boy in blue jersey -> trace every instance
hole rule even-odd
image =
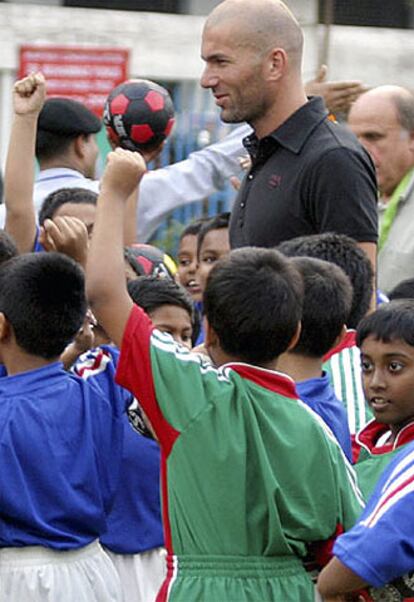
[[[161,516],[159,489],[160,454],[158,444],[151,438],[140,436],[131,428],[126,415],[123,420],[124,436],[123,461],[121,466],[119,482],[113,506],[108,516],[108,529],[100,539],[111,558],[120,576],[125,601],[144,602],[154,600],[165,576],[165,555]],[[191,297],[181,286],[169,280],[150,277],[142,277],[128,283],[130,297],[145,310],[158,330],[170,333],[178,343],[191,348],[193,308]],[[80,358],[74,367],[74,372],[86,380],[93,381],[108,395],[114,387],[120,389],[129,401],[129,415],[131,421],[140,431],[144,425],[133,395],[115,383],[115,372],[118,364],[119,352],[115,346],[103,346],[91,350]]]
[[[351,440],[345,408],[337,398],[331,385],[327,373],[322,370],[323,358],[327,351],[338,344],[346,331],[346,324],[351,306],[352,296],[352,286],[347,276],[339,267],[329,262],[307,257],[295,257],[291,260],[301,273],[304,283],[304,297],[301,334],[296,346],[280,356],[278,367],[295,380],[298,396],[324,420],[336,437],[349,461],[352,461]]]
[[[383,473],[363,513],[357,523],[350,531],[339,537],[334,547],[334,557],[321,573],[318,582],[318,587],[326,602],[344,600],[346,594],[346,600],[378,602],[398,602],[414,600],[414,525],[413,516],[414,494],[414,443],[410,443],[404,450],[400,451]],[[371,586],[361,592],[357,590]]]
[[[77,601],[100,602],[122,602],[122,592],[118,577],[112,564],[96,540],[106,531],[106,516],[115,495],[122,448],[122,415],[125,410],[124,400],[115,393],[107,398],[96,388],[63,370],[59,356],[81,326],[86,310],[83,273],[75,261],[56,253],[19,255],[0,267],[0,360],[8,374],[0,379],[0,422],[1,426],[0,469],[0,599],[9,602],[72,602]]]

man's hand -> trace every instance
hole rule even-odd
[[[119,148],[108,154],[106,167],[101,182],[100,190],[102,195],[118,198],[125,202],[134,191],[142,177],[146,171],[146,164],[144,159],[140,153],[130,151]]]
[[[43,106],[46,96],[46,83],[43,74],[39,72],[37,73],[33,73],[15,83],[13,89],[13,103],[15,115],[28,115],[37,116],[40,112]]]
[[[363,92],[367,91],[367,87],[357,80],[331,81],[326,81],[327,73],[327,69],[326,65],[322,65],[314,79],[309,81],[305,84],[305,88],[307,95],[317,95],[322,96],[329,111],[333,113],[340,112],[347,113],[351,105]]]
[[[84,223],[78,218],[66,216],[55,217],[54,220],[46,219],[41,229],[39,239],[44,248],[48,251],[55,251],[63,253],[67,255],[85,267],[88,247],[88,232]]]

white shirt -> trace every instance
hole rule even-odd
[[[236,128],[221,141],[190,154],[187,159],[163,168],[150,171],[144,175],[139,188],[139,201],[137,215],[137,241],[146,242],[168,214],[176,208],[202,199],[224,187],[229,177],[241,173],[238,158],[246,153],[242,143],[242,138],[251,133],[251,128],[246,125]],[[40,171],[36,179],[34,189],[34,202],[37,213],[45,198],[55,190],[68,187],[80,187],[99,192],[99,181],[86,178],[78,171],[66,168],[54,168]],[[4,227],[5,215],[5,206],[0,204],[0,227]]]

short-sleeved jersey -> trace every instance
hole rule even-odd
[[[337,398],[329,381],[328,375],[324,372],[321,377],[309,379],[302,381],[296,382],[296,388],[300,399],[319,415],[330,428],[337,439],[349,461],[352,461],[351,437],[348,425],[347,415],[343,404]]]
[[[61,550],[75,549],[86,545],[100,536],[106,529],[106,516],[115,494],[122,448],[122,415],[125,410],[123,400],[116,395],[105,397],[98,388],[65,371],[59,362],[38,369],[0,378],[0,547],[14,547],[39,545]]]
[[[378,444],[381,437],[385,435],[389,430],[389,426],[378,422],[374,419],[367,424],[357,435],[354,445],[355,463],[356,461],[355,469],[358,476],[358,483],[365,498],[368,499],[371,495],[382,473],[395,456],[400,452],[402,447],[414,440],[414,422],[410,423],[400,430],[392,443]]]
[[[410,443],[399,453],[387,467],[376,486],[375,490],[357,524],[347,533],[338,538],[334,547],[334,553],[344,564],[368,583],[376,587],[380,587],[414,570],[414,523],[413,518],[414,496],[414,443]],[[407,599],[396,597],[377,599],[392,600]],[[414,589],[411,584],[411,596],[414,596]]]
[[[332,350],[324,359],[323,369],[327,372],[328,376],[337,398],[343,402],[347,412],[349,429],[352,436],[365,426],[372,417],[372,413],[369,407],[366,403],[362,386],[361,371],[360,351],[356,344],[356,334],[355,330],[348,330],[346,336],[340,345]]]
[[[107,530],[100,538],[101,543],[116,554],[136,554],[162,546],[164,541],[163,534],[159,488],[160,460],[159,446],[155,441],[142,436],[131,427],[126,413],[122,418],[123,438],[123,451],[118,484],[114,501],[107,518]],[[133,400],[131,393],[115,382],[115,373],[119,355],[118,349],[112,346],[104,345],[87,352],[80,357],[73,368],[74,372],[86,380],[95,382],[102,390],[106,396],[112,396],[114,388],[116,393],[125,397],[125,403],[129,406]]]
[[[353,477],[353,469],[346,461],[338,444],[321,419],[298,399],[293,381],[284,375],[246,364],[230,364],[217,369],[174,342],[170,336],[153,330],[149,319],[140,308],[134,305],[125,331],[116,380],[136,395],[160,442],[162,454],[162,489],[163,515],[167,549],[174,554],[202,558],[211,555],[251,557],[305,556],[310,542],[330,539],[340,524],[346,529],[352,525],[362,508]]]

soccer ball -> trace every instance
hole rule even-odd
[[[124,82],[112,90],[105,103],[103,119],[107,130],[108,137],[113,144],[132,151],[153,150],[163,142],[170,133],[174,124],[174,107],[170,96],[167,90],[161,86],[149,80],[133,79]]]
[[[137,276],[150,276],[163,279],[175,280],[175,274],[177,270],[174,260],[170,256],[154,246],[141,243],[137,243],[125,248],[124,253],[125,258]]]

